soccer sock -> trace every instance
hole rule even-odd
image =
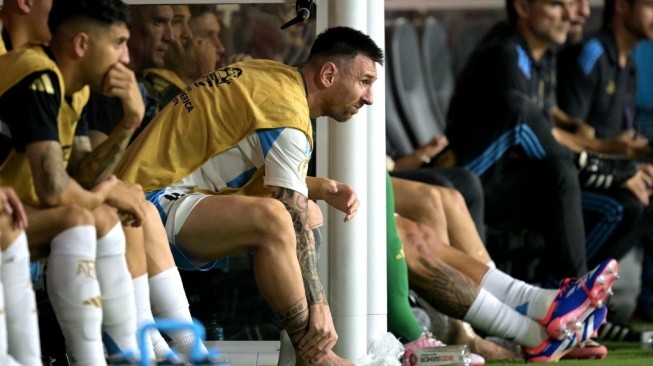
[[[533,319],[540,319],[546,316],[551,304],[557,295],[558,290],[547,290],[536,287],[514,278],[495,268],[489,268],[481,282],[481,286],[492,294],[498,299],[518,312]]]
[[[5,366],[22,366],[12,357],[8,353],[8,341],[7,336],[5,311],[4,302],[3,285],[1,275],[0,276],[0,365]],[[0,269],[3,263],[0,260]]]
[[[134,290],[136,302],[137,318],[137,323],[139,328],[145,324],[154,322],[150,300],[150,291],[147,277],[147,273],[134,279],[133,280]],[[146,339],[147,352],[149,356],[150,360],[155,359],[159,361],[167,360],[171,355],[172,351],[165,340],[161,335],[157,329],[151,329],[147,338]]]
[[[31,365],[41,365],[40,339],[35,294],[33,290],[30,275],[30,257],[26,235],[23,231],[2,254],[2,266],[1,270],[4,288],[7,333],[8,337],[8,351],[16,361],[26,366]]]
[[[110,357],[120,355],[124,352],[137,352],[138,348],[136,338],[137,327],[136,322],[136,304],[134,296],[134,289],[125,256],[126,250],[126,239],[121,224],[117,223],[109,232],[97,241],[97,254],[96,265],[98,281],[101,289],[103,305],[103,312],[102,331],[104,344]]]
[[[96,279],[95,265],[96,249],[96,232],[95,227],[85,225],[72,228],[64,231],[56,236],[52,241],[46,276],[46,282],[49,298],[66,341],[67,353],[73,365],[105,365],[105,361],[101,335],[102,309],[102,301],[99,284]]]
[[[386,211],[387,261],[387,314],[388,330],[398,337],[403,338],[403,342],[411,342],[415,340],[422,334],[423,330],[413,314],[409,301],[409,286],[407,266],[402,243],[397,232],[396,220],[394,214],[394,201],[391,182],[388,175],[386,175]]]
[[[172,267],[154,276],[149,279],[150,291],[150,297],[153,315],[157,317],[184,321],[192,323],[192,319],[189,308],[189,305],[177,267]],[[171,345],[184,355],[189,355],[196,338],[195,333],[189,329],[181,329],[183,330],[167,332],[166,333],[172,340]],[[203,355],[209,353],[203,343],[199,344]]]
[[[481,288],[477,297],[465,316],[463,320],[491,335],[497,336],[517,343],[529,347],[535,347],[545,340],[549,338],[542,325],[531,319],[516,312],[512,309],[501,302],[490,293]]]

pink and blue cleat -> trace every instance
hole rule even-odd
[[[583,314],[592,314],[589,310],[602,308],[608,296],[612,294],[612,286],[618,275],[618,262],[613,259],[607,259],[581,278],[570,278],[563,280],[557,296],[552,303],[546,316],[539,321],[545,328],[550,337],[557,340],[570,338],[577,327],[584,321]]]
[[[583,348],[588,341],[595,336],[599,328],[605,321],[607,314],[607,307],[601,307],[596,309],[588,309],[587,313],[588,315],[582,323],[579,323],[574,332],[568,337],[560,340],[552,338],[547,339],[539,345],[533,348],[523,347],[525,357],[528,362],[549,362],[556,361],[571,353]],[[585,317],[585,314],[580,315]]]

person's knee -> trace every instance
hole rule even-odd
[[[61,211],[66,214],[61,216],[60,221],[61,226],[59,231],[64,231],[64,230],[79,226],[95,226],[95,219],[93,213],[87,209],[76,205],[69,205],[61,208]]]
[[[462,170],[460,173],[462,178],[460,179],[464,181],[465,194],[471,196],[476,199],[482,200],[484,195],[484,188],[480,177],[476,174],[468,170]]]
[[[119,217],[116,209],[110,206],[106,205],[102,205],[93,210],[93,215],[95,219],[95,224],[97,232],[98,237],[102,237],[107,233],[120,222],[120,217]]]
[[[447,188],[436,187],[431,185],[421,184],[416,185],[414,191],[414,196],[415,198],[413,204],[416,210],[418,210],[422,212],[435,209],[441,209],[443,206],[443,200],[442,196],[441,191]]]
[[[281,244],[289,244],[295,247],[296,237],[293,220],[283,203],[275,199],[262,199],[256,203],[256,207],[252,207],[252,215],[251,220],[253,224],[253,231],[256,236],[255,244],[259,246],[277,246]]]
[[[467,209],[466,203],[463,196],[458,190],[446,188],[440,188],[440,192],[442,199],[445,204],[450,206],[450,208],[455,209],[459,211],[464,210],[466,211]]]
[[[551,179],[551,183],[556,189],[558,193],[562,194],[564,193],[569,194],[580,195],[581,191],[578,176],[578,170],[571,162],[561,159],[549,159],[542,161],[541,166],[542,167],[541,174],[542,179]]]

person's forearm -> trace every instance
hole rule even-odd
[[[581,152],[587,150],[587,142],[573,134],[560,128],[556,127],[552,131],[552,133],[557,142],[575,152]]]
[[[323,185],[321,185],[325,182],[331,181],[329,179],[320,177],[306,177],[306,182],[308,190],[308,198],[312,200],[323,200],[324,198]]]
[[[110,176],[114,170],[121,157],[122,157],[135,130],[123,128],[121,123],[108,138],[86,155],[77,168],[75,173],[75,177],[84,187],[89,188],[93,187]]]

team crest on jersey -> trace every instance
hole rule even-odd
[[[238,78],[242,73],[242,69],[230,67],[215,70],[215,71],[204,76],[198,80],[194,82],[194,85],[198,87],[203,86],[213,87],[222,84],[230,84],[232,80]]]
[[[300,175],[304,178],[306,178],[308,169],[308,164],[309,166],[310,159],[305,159],[299,164],[297,170]]]

